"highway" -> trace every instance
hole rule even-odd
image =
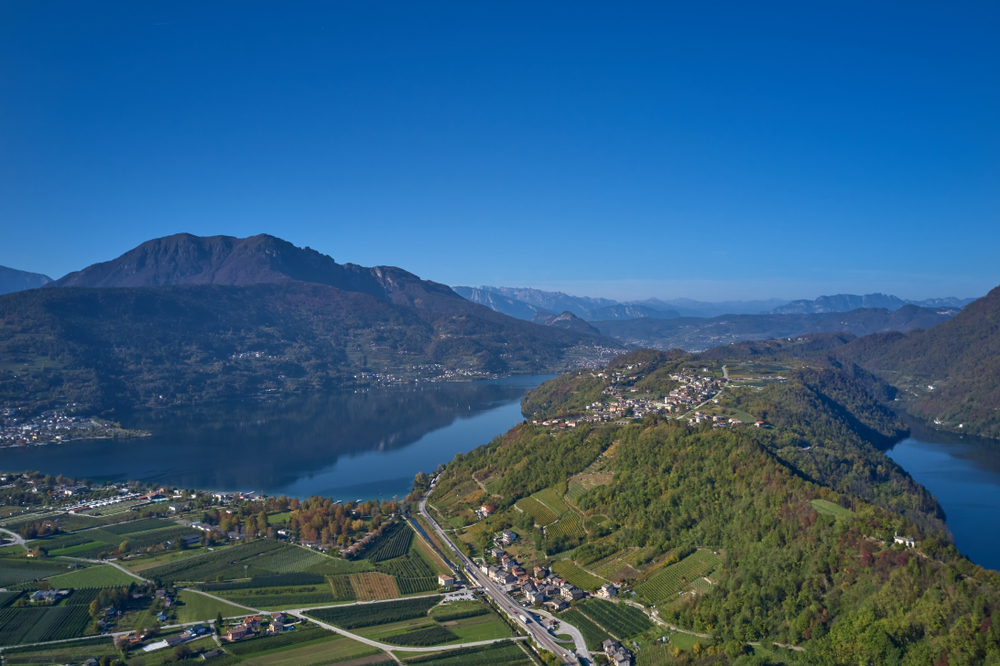
[[[533,618],[525,625],[518,616],[529,616],[529,611],[521,606],[477,568],[474,562],[458,550],[442,529],[426,510],[426,496],[421,499],[419,506],[420,513],[445,544],[452,550],[452,554],[465,570],[464,575],[472,580],[477,585],[510,617],[512,621],[521,625],[539,645],[559,656],[565,665],[579,665],[580,661],[572,651],[556,642],[553,636]],[[580,633],[575,627],[569,632],[570,625],[565,624],[568,633],[574,636],[574,641],[577,645],[577,653],[589,662],[593,661]]]

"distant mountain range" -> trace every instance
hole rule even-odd
[[[41,274],[22,271],[2,266],[0,266],[0,295],[31,289],[38,288],[53,281],[48,276]]]
[[[416,378],[556,371],[590,354],[597,356],[621,345],[592,331],[583,333],[557,326],[542,326],[516,319],[464,299],[447,286],[424,280],[398,267],[339,264],[330,257],[268,235],[244,238],[179,235],[148,241],[113,260],[93,265],[37,289],[0,296],[0,359],[0,401],[34,407],[77,401],[96,411],[145,404],[160,405],[239,397],[263,391],[304,391]]]
[[[654,298],[639,301],[619,302],[608,299],[572,296],[559,292],[550,292],[527,288],[493,287],[458,287],[453,288],[455,292],[467,299],[508,315],[531,321],[539,310],[548,313],[571,312],[577,317],[592,322],[648,318],[667,319],[682,317],[710,318],[727,315],[794,314],[816,314],[846,312],[863,308],[895,311],[907,305],[931,308],[959,309],[976,299],[943,298],[913,301],[882,294],[821,296],[814,300],[797,300],[767,299],[763,300],[707,302],[684,298],[665,300]]]
[[[771,314],[797,314],[846,312],[862,308],[883,308],[889,310],[897,310],[907,305],[912,305],[931,308],[950,308],[959,309],[975,300],[971,298],[961,299],[952,297],[936,299],[926,299],[922,301],[904,300],[894,296],[877,293],[862,296],[846,294],[827,296],[821,296],[814,300],[798,300],[787,303],[773,309]]]

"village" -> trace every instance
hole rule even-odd
[[[88,417],[74,416],[62,410],[52,410],[30,418],[19,415],[21,410],[12,407],[3,409],[0,421],[0,448],[8,447],[34,446],[61,443],[76,439],[111,438],[127,433],[115,424],[101,421]],[[73,404],[66,407],[71,408],[78,406]],[[143,433],[133,433],[137,437]]]

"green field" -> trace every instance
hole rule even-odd
[[[706,576],[721,565],[721,559],[708,550],[699,550],[684,559],[657,572],[645,582],[635,587],[635,591],[644,599],[652,604],[674,597],[690,583],[699,578]]]
[[[581,612],[575,609],[571,609],[561,612],[558,617],[562,620],[574,626],[580,630],[589,649],[592,650],[599,649],[602,642],[609,638],[608,634],[595,624]]]
[[[547,525],[553,522],[558,518],[557,514],[533,497],[527,497],[518,501],[515,506],[528,515],[531,516],[535,524],[542,526]]]
[[[126,586],[132,583],[139,583],[139,579],[124,572],[110,565],[99,565],[52,577],[48,581],[53,587],[61,589],[70,588],[98,588],[103,587]]]
[[[343,569],[358,570],[349,563],[329,557],[320,553],[269,539],[261,539],[256,541],[213,551],[205,551],[194,557],[164,564],[143,570],[143,576],[169,584],[176,582],[201,582],[244,579],[249,577],[298,572],[311,573],[340,573]]]
[[[8,648],[4,650],[4,663],[9,666],[29,666],[45,664],[75,664],[82,663],[90,658],[98,659],[106,655],[115,659],[118,654],[110,637],[97,637],[97,638],[52,645],[38,646],[19,648]]]
[[[382,651],[351,639],[339,636],[331,639],[319,641],[308,645],[291,647],[287,649],[244,657],[240,662],[254,666],[302,666],[334,664],[375,655],[382,654]],[[394,663],[387,657],[385,662],[378,663]],[[375,666],[372,661],[366,666]]]
[[[574,512],[568,512],[561,517],[558,523],[547,528],[546,535],[550,537],[566,536],[569,537],[583,537],[585,534],[580,516]]]
[[[430,655],[408,656],[402,653],[405,663],[423,666],[533,666],[535,663],[516,642],[504,642],[485,646],[444,651]]]
[[[589,573],[578,566],[571,560],[566,559],[557,561],[553,563],[551,569],[566,581],[585,590],[593,590],[608,582]]]
[[[640,610],[622,603],[617,603],[596,599],[589,599],[578,604],[576,608],[620,640],[624,640],[637,635],[653,627],[652,621]]]
[[[431,596],[402,600],[336,608],[318,609],[310,611],[309,615],[313,616],[321,621],[336,625],[346,629],[350,629],[388,624],[426,616],[428,611],[440,601],[441,596]]]
[[[177,622],[182,623],[194,622],[201,620],[211,620],[215,618],[220,611],[223,617],[233,617],[247,614],[247,611],[236,606],[219,601],[190,590],[181,590],[178,594],[178,603],[174,606]]]
[[[561,515],[567,512],[569,508],[556,490],[552,488],[547,488],[535,493],[531,496],[545,505],[557,515]]]
[[[7,608],[0,610],[0,646],[52,641],[83,636],[92,625],[92,621],[85,606],[56,606],[36,608]]]
[[[68,563],[43,560],[39,561],[5,558],[0,561],[0,588],[37,579],[44,578],[68,572]]]
[[[810,503],[819,513],[833,516],[837,518],[843,518],[852,515],[852,512],[848,509],[839,506],[826,500],[818,499],[810,500]]]

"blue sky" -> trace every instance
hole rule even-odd
[[[615,6],[611,3],[426,2],[296,3],[293,11],[273,3],[170,3],[3,3],[0,16],[0,264],[57,276],[115,256],[150,238],[181,232],[244,236],[267,232],[327,253],[342,262],[397,265],[444,284],[531,286],[616,298],[802,298],[831,293],[884,291],[911,298],[980,295],[1000,283],[1000,39],[1000,10],[995,3],[656,3]]]

